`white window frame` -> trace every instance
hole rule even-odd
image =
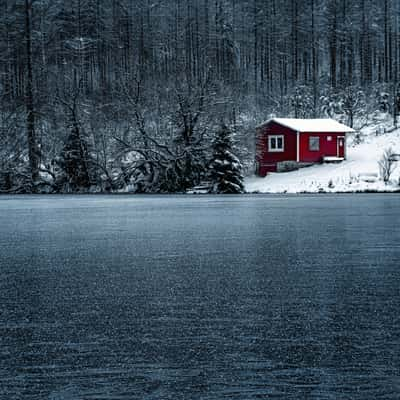
[[[285,146],[284,135],[271,135],[269,136],[268,137],[268,151],[271,152],[284,152],[285,150],[284,151]],[[278,142],[278,138],[282,140],[282,147],[278,148],[272,148],[272,139],[275,139],[276,146]]]
[[[321,143],[320,143],[321,141],[319,136],[309,136],[309,141],[308,148],[309,146],[309,151],[313,151],[317,152],[320,151],[321,147]],[[312,149],[311,146],[311,139],[318,139],[318,149]]]

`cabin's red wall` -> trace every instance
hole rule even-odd
[[[337,156],[337,140],[338,136],[345,136],[345,133],[300,133],[300,162],[321,162],[324,156]],[[309,137],[317,135],[320,139],[320,151],[309,151]],[[327,141],[328,137],[329,136],[333,137],[331,141]]]
[[[257,165],[257,172],[260,176],[264,176],[269,172],[275,172],[277,169],[277,162],[288,161],[296,161],[297,155],[297,137],[296,132],[288,128],[282,126],[274,122],[271,122],[258,128],[257,129],[256,159]],[[284,135],[284,152],[268,152],[268,135]]]

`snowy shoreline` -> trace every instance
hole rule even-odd
[[[97,197],[103,196],[124,197],[132,196],[139,197],[178,197],[189,196],[228,197],[228,196],[232,197],[265,196],[287,196],[310,195],[331,195],[338,194],[342,195],[361,194],[395,194],[400,193],[400,185],[390,190],[378,190],[370,189],[349,191],[309,191],[293,192],[289,191],[275,192],[269,192],[249,191],[239,194],[221,194],[197,192],[187,193],[183,192],[171,193],[145,193],[123,192],[91,192],[57,193],[42,193],[38,194],[28,193],[0,193],[0,200],[5,198],[26,197],[30,198],[35,197],[39,198],[44,197],[80,197],[84,196]]]
[[[380,175],[379,162],[385,150],[391,148],[393,152],[400,157],[400,129],[391,129],[382,134],[376,135],[377,130],[376,126],[370,126],[362,131],[361,143],[348,146],[346,160],[339,163],[332,163],[318,164],[290,172],[270,173],[264,178],[253,175],[244,178],[244,195],[264,194],[268,195],[311,194],[339,194],[400,193],[400,158],[394,165],[394,169],[389,181],[385,184]],[[135,193],[135,186],[128,186],[121,190],[106,192],[97,187],[93,187],[87,191],[56,193],[42,193],[46,195],[65,195],[69,196],[76,195],[144,195],[148,196],[173,195],[210,195],[208,185],[200,185],[186,192],[144,193]],[[2,192],[0,198],[8,196],[27,196],[23,193],[17,194]],[[350,142],[355,138],[350,136]]]

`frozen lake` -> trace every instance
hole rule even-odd
[[[0,399],[102,400],[109,399],[296,399],[350,399],[355,400],[398,399],[400,395],[400,195],[260,196],[231,197],[187,196],[149,197],[108,196],[0,197]]]

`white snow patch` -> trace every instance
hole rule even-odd
[[[263,178],[251,176],[245,180],[245,187],[247,192],[273,193],[336,192],[379,191],[395,191],[400,189],[399,183],[400,175],[400,162],[396,162],[396,167],[391,177],[391,182],[387,185],[381,180],[378,162],[381,158],[385,149],[392,148],[394,153],[400,154],[400,129],[380,136],[370,135],[366,136],[362,144],[352,146],[347,148],[347,160],[337,164],[319,164],[293,172],[279,173],[272,173]]]
[[[306,132],[341,133],[347,133],[354,132],[353,129],[336,121],[332,119],[306,119],[284,118],[274,118],[261,125],[261,126],[269,122],[275,122],[281,125],[289,128],[295,131],[302,132]]]

